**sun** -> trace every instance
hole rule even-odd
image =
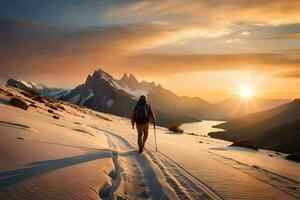
[[[243,86],[242,88],[241,86],[240,92],[240,96],[245,99],[248,99],[252,97],[253,95],[253,89],[251,87],[247,86]]]

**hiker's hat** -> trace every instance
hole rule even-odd
[[[139,99],[140,100],[145,100],[146,102],[146,98],[147,99],[145,95],[141,95]]]

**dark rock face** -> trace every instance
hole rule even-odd
[[[122,78],[119,80],[114,79],[111,75],[100,69],[88,76],[84,84],[78,86],[67,95],[62,96],[60,99],[88,107],[97,111],[105,112],[126,117],[130,117],[139,95],[147,95],[148,101],[151,105],[158,119],[158,124],[164,126],[169,127],[174,124],[179,124],[185,122],[189,122],[200,121],[200,117],[204,114],[211,104],[199,98],[181,97],[176,95],[170,91],[165,89],[161,86],[157,85],[153,82],[146,82],[144,81],[140,82],[132,75],[124,74]]]
[[[29,106],[27,104],[24,100],[16,97],[12,97],[14,98],[11,98],[10,102],[13,106],[18,107],[22,109],[27,110]]]
[[[62,97],[61,99],[64,100],[81,105],[83,105],[94,110],[103,112],[107,112],[118,115],[123,116],[129,117],[131,113],[131,109],[132,109],[136,102],[131,95],[127,94],[125,91],[117,89],[115,85],[114,86],[115,82],[112,76],[105,72],[101,70],[96,70],[92,76],[89,75],[87,79],[84,84],[78,86],[70,92],[70,94]]]
[[[32,100],[42,103],[45,103],[44,99],[40,96],[39,95],[37,96],[32,97]]]
[[[286,155],[286,159],[298,162],[300,162],[300,153],[294,153],[296,154],[291,154],[287,156]]]
[[[54,110],[58,110],[58,108],[52,104],[50,103],[45,103],[45,107],[46,106]]]
[[[183,133],[185,132],[181,129],[180,129],[178,125],[174,125],[170,127],[169,130],[170,131],[177,133]]]
[[[22,94],[27,97],[31,98],[33,96],[31,94],[23,91],[20,91],[20,94]]]
[[[50,109],[48,109],[49,114],[50,113],[54,113],[54,111]]]
[[[239,140],[241,141],[236,141],[231,144],[230,146],[232,146],[243,147],[252,149],[256,150],[258,149],[253,143],[248,140]]]
[[[32,103],[28,106],[35,108],[37,108],[37,106],[33,103]]]
[[[239,118],[231,120],[217,127],[224,128],[226,131],[212,133],[208,134],[212,137],[223,139],[231,141],[235,141],[243,139],[246,139],[256,144],[260,148],[272,150],[287,153],[292,153],[300,151],[300,147],[299,143],[300,139],[300,102],[297,98],[296,100],[267,111],[256,113]]]

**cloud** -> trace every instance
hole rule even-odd
[[[244,31],[239,34],[241,36],[247,36],[251,35],[251,32],[248,31]]]
[[[208,45],[213,46],[218,42],[232,46],[233,49],[254,33],[245,28],[233,31],[240,23],[264,26],[278,26],[288,24],[300,23],[299,2],[295,0],[285,1],[278,0],[272,1],[263,0],[243,1],[236,0],[227,2],[221,1],[167,0],[165,1],[141,1],[108,6],[100,15],[102,20],[111,25],[75,28],[59,27],[50,26],[37,21],[25,20],[6,20],[0,19],[0,78],[5,79],[12,76],[23,77],[33,76],[43,79],[50,76],[55,77],[55,81],[61,80],[62,84],[75,81],[80,82],[89,73],[97,67],[103,67],[111,72],[127,71],[141,74],[145,72],[149,74],[166,76],[171,73],[200,71],[233,70],[248,68],[260,71],[264,70],[284,68],[297,71],[299,64],[299,54],[292,57],[285,54],[240,54],[218,55],[203,55],[199,53],[194,55],[180,55],[154,54],[157,49],[165,45],[172,44],[179,46],[188,46],[192,38],[200,38],[208,41]],[[288,39],[298,39],[300,34],[287,34],[282,37]],[[88,11],[94,7],[90,3],[87,7],[79,7],[75,9]],[[223,41],[212,39],[226,35]]]
[[[219,0],[209,1],[189,0],[185,1],[177,0],[165,0],[161,1],[140,1],[131,3],[124,5],[112,7],[103,15],[113,20],[125,23],[143,22],[164,24],[182,29],[197,29],[210,31],[212,33],[219,30],[231,29],[235,25],[242,23],[246,23],[263,26],[268,25],[276,26],[280,25],[300,23],[300,1],[296,0],[276,0],[272,1],[268,0],[261,0],[243,1],[237,0],[229,1]],[[198,34],[199,37],[205,37],[206,33],[204,34]]]
[[[165,43],[166,41],[173,40],[171,36],[173,29],[159,27],[154,25],[140,24],[133,24],[129,26],[118,26],[96,27],[73,29],[74,28],[59,29],[32,21],[14,20],[0,20],[0,60],[1,66],[0,71],[1,77],[9,78],[11,76],[21,77],[39,74],[39,77],[49,74],[57,74],[66,79],[74,79],[89,73],[99,65],[109,67],[111,62],[135,53],[142,49],[154,47]]]
[[[126,71],[140,74],[144,73],[156,75],[166,76],[171,73],[201,71],[230,70],[238,70],[248,68],[259,70],[279,69],[281,68],[294,69],[298,67],[300,63],[298,54],[292,57],[287,56],[290,54],[240,54],[218,55],[203,55],[199,54],[191,55],[142,54],[143,50],[157,46],[162,45],[171,41],[175,42],[174,34],[178,34],[178,29],[170,27],[163,27],[151,24],[135,24],[119,26],[99,27],[58,30],[52,27],[34,21],[16,20],[0,20],[0,60],[1,66],[0,70],[1,78],[34,76],[43,79],[50,76],[56,77],[55,81],[60,80],[62,84],[76,80],[78,83],[84,79],[86,75],[97,67],[103,67],[111,72],[122,72]]]
[[[227,43],[236,43],[241,41],[241,39],[239,38],[234,38],[236,39],[230,39],[224,41]]]
[[[144,71],[151,73],[159,74],[164,75],[174,73],[188,72],[199,71],[213,71],[236,70],[250,69],[259,71],[263,71],[283,69],[297,69],[300,65],[300,58],[290,58],[283,54],[238,54],[216,55],[165,55],[145,54],[143,55],[138,55],[127,57],[122,60],[123,66],[127,66],[130,70],[134,71],[138,71],[141,66],[143,66]]]
[[[219,20],[224,21],[237,22],[244,21],[277,25],[295,23],[299,22],[299,12],[300,3],[296,0],[272,0],[274,1],[266,0],[259,0],[245,1],[235,0],[231,1],[217,0],[212,1],[190,0],[185,1],[177,0],[164,0],[162,1],[139,1],[120,6],[112,7],[106,15],[114,17],[128,16],[124,18],[129,21],[138,19],[143,20],[155,21],[156,19],[174,21],[182,20],[189,21],[193,15],[193,17],[197,17],[196,20],[200,21],[199,17],[204,18],[201,21],[205,22],[207,21],[211,22]]]
[[[293,33],[291,34],[286,34],[279,37],[277,38],[280,39],[300,39],[300,33]]]
[[[287,78],[291,79],[291,78],[295,79],[299,79],[300,77],[300,69],[296,70],[286,70],[282,72],[276,73],[276,76],[283,77],[283,78]]]

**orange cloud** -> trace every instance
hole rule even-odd
[[[300,33],[295,33],[291,34],[288,34],[280,36],[279,39],[300,39]]]
[[[197,17],[203,17],[203,23],[216,21],[218,20],[235,22],[239,21],[258,22],[269,24],[286,24],[299,22],[299,14],[298,9],[300,5],[298,0],[272,0],[274,1],[267,0],[263,0],[241,1],[237,0],[224,2],[223,0],[209,1],[189,0],[185,1],[175,0],[164,0],[162,1],[140,1],[129,4],[118,6],[120,7],[113,7],[105,14],[108,16],[117,18],[122,17],[134,19],[134,17],[140,17],[136,19],[147,21],[164,21],[165,18],[168,21],[176,21],[180,20],[185,21],[192,21],[186,16],[195,17],[196,21],[200,19]],[[155,20],[159,18],[162,20]]]
[[[152,73],[163,74],[177,73],[181,72],[204,71],[229,70],[236,70],[251,69],[261,71],[283,69],[281,68],[292,69],[296,68],[300,66],[300,58],[290,58],[282,54],[239,54],[217,55],[165,55],[146,54],[142,55],[129,56],[121,60],[123,66],[127,66],[130,70],[134,71],[138,71],[141,65],[143,69]]]
[[[300,23],[300,1],[296,0],[272,0],[274,1],[265,0],[239,1],[241,0],[227,1],[220,0],[212,1],[189,0],[185,1],[177,0],[165,0],[163,1],[140,1],[129,4],[113,7],[104,14],[107,18],[122,22],[133,23],[141,22],[161,25],[175,28],[180,33],[177,33],[178,39],[188,37],[211,37],[223,35],[230,33],[234,25],[241,23],[264,26],[269,25],[273,26]],[[191,32],[195,34],[185,34]]]

